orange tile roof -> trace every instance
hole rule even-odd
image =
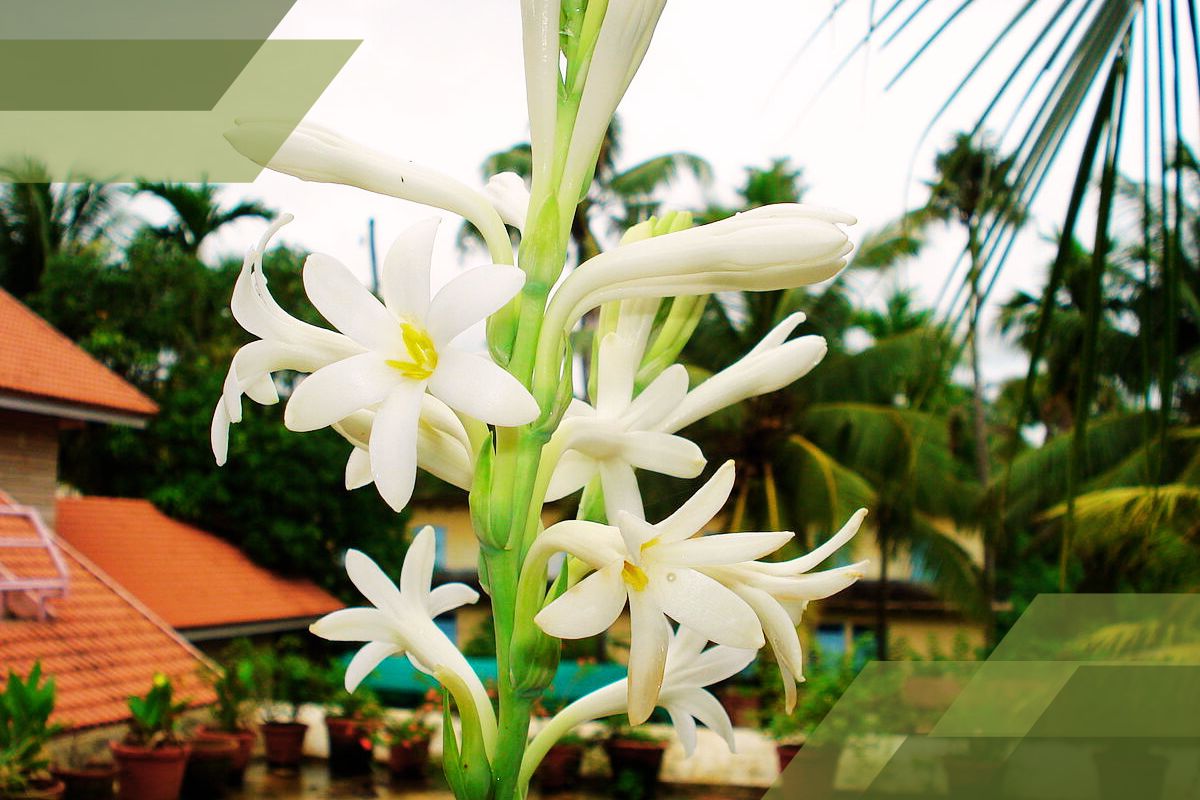
[[[166,516],[145,499],[86,497],[60,499],[57,509],[58,534],[88,556],[174,628],[183,629],[320,616],[343,606],[337,599],[308,580],[285,578],[257,565],[232,544],[212,534]]]
[[[54,720],[73,729],[120,722],[128,717],[127,697],[147,691],[156,672],[163,672],[173,679],[179,696],[188,698],[193,706],[208,704],[216,698],[198,675],[203,656],[102,572],[98,567],[61,540],[56,540],[69,576],[67,596],[48,600],[49,618],[43,621],[22,613],[22,595],[9,595],[10,607],[21,615],[0,621],[0,666],[5,674],[10,668],[24,675],[40,660],[45,674],[54,677],[58,691]],[[0,549],[0,564],[8,574],[24,577],[45,577],[56,573],[45,548],[7,547]],[[29,538],[37,534],[31,509],[24,516],[0,515],[0,538]]]
[[[152,415],[159,408],[151,399],[99,362],[7,292],[0,288],[0,392],[140,415]]]

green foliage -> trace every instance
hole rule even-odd
[[[260,203],[249,201],[240,202],[229,208],[223,208],[216,198],[218,187],[205,182],[198,184],[188,184],[138,181],[131,193],[153,195],[168,203],[174,214],[174,220],[163,226],[150,228],[157,237],[176,243],[185,253],[196,255],[205,239],[226,225],[243,218],[270,219],[275,213]]]
[[[179,717],[187,708],[187,700],[175,700],[170,679],[164,673],[157,673],[153,679],[151,687],[145,695],[128,697],[128,705],[131,715],[129,732],[126,738],[127,743],[140,747],[151,748],[173,745],[178,742],[178,727]]]
[[[326,705],[328,716],[342,718],[368,721],[382,718],[384,711],[377,695],[368,688],[361,686],[353,692],[347,691],[342,685],[345,668],[339,661],[330,665],[325,680],[333,689]]]
[[[222,663],[202,670],[204,676],[213,688],[217,699],[211,711],[215,727],[220,731],[233,732],[248,729],[255,696],[255,664],[250,640],[240,639],[229,649]]]
[[[848,653],[839,658],[814,648],[810,652],[804,682],[800,687],[796,708],[790,715],[784,711],[781,703],[776,706],[778,710],[771,716],[768,728],[772,737],[779,741],[786,742],[808,735],[822,722],[858,674],[861,665]]]
[[[272,646],[264,645],[253,648],[248,656],[254,681],[254,694],[268,722],[295,722],[301,705],[305,703],[324,703],[334,692],[330,670],[314,662],[302,653],[299,639],[289,636],[282,638]]]
[[[4,689],[0,694],[0,794],[20,792],[34,779],[43,775],[50,764],[45,756],[45,748],[50,739],[61,730],[60,726],[49,722],[55,703],[55,681],[50,677],[43,682],[40,662],[36,662],[24,680],[10,669]]]

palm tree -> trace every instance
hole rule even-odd
[[[788,314],[802,309],[812,317],[805,331],[825,335],[832,351],[818,369],[786,390],[749,400],[697,424],[688,434],[702,441],[712,464],[732,457],[740,464],[729,528],[793,529],[803,539],[818,530],[832,530],[858,506],[870,507],[881,554],[877,615],[876,655],[888,657],[889,561],[905,551],[922,559],[940,591],[977,611],[977,573],[968,554],[939,521],[948,518],[962,523],[969,519],[977,490],[954,448],[954,427],[946,411],[951,404],[946,336],[934,327],[904,321],[904,330],[879,337],[869,349],[851,354],[843,347],[844,334],[857,317],[839,280],[817,293],[801,290],[725,295],[711,301],[682,357],[697,381],[741,356]],[[780,175],[792,175],[785,187],[787,199],[800,200],[799,172],[777,161],[768,170],[750,171],[742,196],[764,204],[772,199],[752,192]],[[882,264],[881,248],[911,252],[911,239],[899,245],[892,226],[869,238],[863,251]]]
[[[26,298],[39,288],[49,262],[56,256],[102,246],[108,231],[108,225],[115,221],[115,192],[109,185],[90,182],[51,183],[46,166],[32,160],[26,160],[0,170],[0,176],[6,183],[0,187],[0,284],[17,298]]]
[[[139,181],[132,190],[133,194],[151,194],[165,201],[172,209],[176,219],[166,225],[152,228],[155,234],[165,240],[175,242],[187,255],[196,255],[205,239],[226,225],[243,218],[259,218],[266,219],[272,216],[272,210],[255,201],[241,201],[231,207],[223,208],[216,198],[219,187],[207,183],[193,184]]]

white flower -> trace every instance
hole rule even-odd
[[[451,211],[467,219],[480,230],[493,258],[500,263],[512,264],[511,242],[499,214],[483,194],[437,171],[395,158],[347,140],[337,134],[312,124],[291,125],[273,120],[237,120],[235,127],[225,133],[225,137],[242,155],[271,170],[309,181],[342,184]]]
[[[608,520],[614,521],[619,511],[626,511],[638,517],[645,517],[634,469],[643,469],[683,478],[693,478],[700,474],[706,462],[700,448],[686,439],[658,431],[662,422],[683,400],[688,384],[686,369],[677,364],[660,374],[635,400],[632,396],[634,376],[641,358],[641,349],[636,342],[615,332],[604,337],[600,347],[596,408],[578,400],[573,401],[551,442],[565,451],[556,468],[547,492],[547,501],[556,500],[584,486],[597,472],[601,477]]]
[[[525,388],[511,375],[489,359],[450,344],[460,333],[503,306],[523,285],[525,276],[518,268],[502,265],[481,266],[459,275],[429,300],[429,261],[438,220],[434,218],[412,226],[397,239],[384,261],[380,302],[338,261],[316,253],[307,259],[302,277],[311,302],[330,323],[361,348],[360,353],[323,366],[299,384],[286,405],[284,420],[289,430],[308,431],[332,425],[363,409],[376,409],[369,442],[371,470],[380,494],[396,511],[403,508],[411,497],[417,463],[418,420],[426,390],[453,409],[492,425],[515,426],[531,422],[538,414],[537,404]]]
[[[853,223],[855,219],[839,212],[798,204],[780,204],[757,208],[720,221],[623,245],[588,260],[564,279],[548,305],[541,347],[556,347],[561,336],[588,310],[606,302],[637,297],[683,296],[737,290],[761,291],[793,288],[826,280],[841,270],[852,247],[840,225]]]
[[[779,390],[807,374],[822,360],[829,348],[821,336],[809,335],[786,341],[788,336],[804,321],[805,316],[799,312],[789,315],[740,360],[695,387],[674,407],[658,429],[667,432],[675,432],[717,411],[751,397]]]
[[[513,172],[503,172],[492,176],[484,188],[484,194],[496,209],[504,222],[520,231],[524,231],[530,198],[530,192],[521,176]]]
[[[617,107],[643,60],[667,0],[608,0],[591,59],[586,68],[585,81],[579,103],[565,165],[560,196],[573,206],[585,187],[583,185],[597,159],[601,143]]]
[[[632,625],[629,664],[629,714],[634,725],[644,721],[653,710],[662,680],[667,644],[667,629],[663,622],[664,614],[714,642],[742,649],[759,649],[766,640],[754,609],[733,591],[705,573],[715,565],[736,565],[774,552],[793,536],[788,532],[741,533],[695,536],[721,509],[733,487],[733,462],[726,462],[698,492],[670,517],[654,525],[623,511],[617,515],[615,527],[572,521],[551,526],[535,543],[530,559],[563,549],[596,570],[541,610],[534,619],[545,632],[558,638],[585,638],[609,629],[628,602]]]
[[[339,360],[363,352],[361,347],[337,333],[297,320],[282,309],[270,294],[262,265],[263,257],[271,237],[293,217],[285,213],[271,224],[256,245],[248,251],[233,291],[231,309],[235,320],[248,332],[260,338],[239,349],[233,359],[225,381],[222,396],[216,405],[210,433],[212,448],[218,465],[223,465],[227,459],[230,424],[240,422],[242,415],[241,399],[244,394],[264,406],[277,403],[279,398],[271,376],[273,372],[288,370],[310,372]]]
[[[471,442],[461,420],[440,400],[427,393],[421,398],[421,410],[417,433],[417,466],[450,484],[469,491],[473,481],[474,460]],[[353,490],[374,482],[369,453],[370,435],[375,416],[374,411],[362,410],[331,426],[354,446],[347,463],[346,474],[346,489]]]
[[[428,525],[418,533],[405,556],[398,588],[367,555],[352,549],[346,553],[346,569],[351,581],[373,607],[351,608],[332,612],[311,625],[311,633],[329,640],[366,642],[346,667],[345,688],[352,692],[385,658],[405,653],[416,668],[430,675],[440,667],[454,673],[466,684],[477,708],[489,753],[496,739],[496,719],[487,692],[463,655],[433,621],[436,616],[478,599],[476,591],[461,583],[445,584],[430,590],[436,552],[435,532]]]
[[[523,50],[533,164],[534,180],[540,187],[544,181],[549,179],[554,156],[554,144],[559,93],[560,25],[560,0],[522,0],[521,5]]]
[[[723,738],[732,753],[735,749],[733,726],[720,702],[705,687],[721,682],[742,671],[753,661],[757,651],[718,645],[706,650],[707,639],[683,625],[673,634],[668,623],[663,622],[668,643],[662,688],[656,704],[666,709],[687,757],[694,755],[696,744],[696,720],[700,721]],[[522,766],[522,776],[530,775],[554,741],[573,728],[586,722],[627,712],[627,678],[601,688],[579,699],[562,710],[534,737]]]
[[[793,710],[796,699],[796,681],[803,679],[803,659],[797,628],[802,613],[808,602],[826,598],[844,589],[862,577],[866,561],[819,572],[811,571],[851,540],[858,531],[867,514],[866,509],[859,509],[836,534],[806,555],[785,562],[757,562],[713,567],[707,571],[711,576],[727,586],[755,610],[778,662],[785,689],[787,710]]]

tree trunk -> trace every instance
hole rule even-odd
[[[990,483],[990,451],[988,443],[987,426],[983,393],[983,381],[978,337],[981,312],[981,299],[979,290],[980,264],[980,247],[978,239],[978,220],[974,219],[968,223],[968,245],[970,261],[970,305],[968,319],[968,346],[972,377],[972,407],[976,477],[982,489],[986,491]],[[995,544],[995,522],[991,517],[991,509],[985,507],[981,525],[983,552],[980,593],[984,603],[986,641],[991,644],[993,637],[992,603],[994,594]]]
[[[876,659],[883,661],[889,658],[888,638],[889,617],[888,602],[890,593],[887,536],[884,532],[884,526],[882,518],[878,527],[877,539],[880,550],[880,574],[876,602]]]

